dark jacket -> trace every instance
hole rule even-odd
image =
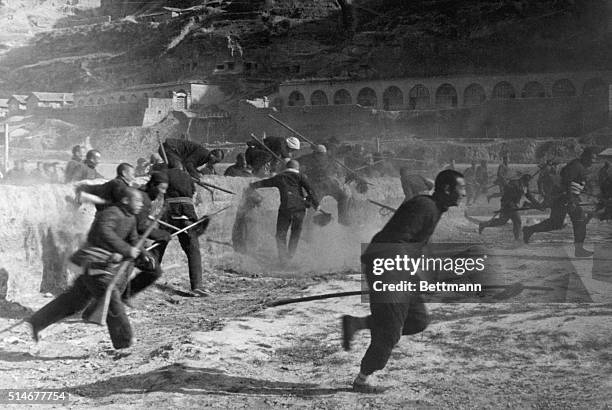
[[[187,197],[192,198],[195,192],[195,187],[194,182],[190,174],[186,172],[179,169],[174,168],[166,171],[169,180],[168,185],[168,189],[166,194],[166,198]]]
[[[504,186],[503,193],[501,199],[501,208],[503,209],[510,210],[519,208],[521,199],[525,196],[530,202],[536,206],[538,206],[539,203],[535,197],[528,191],[528,187],[524,186],[519,180],[515,179],[516,180],[511,180]]]
[[[326,153],[310,153],[297,158],[300,165],[300,172],[308,177],[309,181],[314,184],[326,182],[337,174],[337,170],[334,163]]]
[[[267,151],[257,142],[252,142],[254,143],[249,144],[245,152],[245,159],[247,164],[252,168],[254,172],[257,172],[273,159],[273,156]]]
[[[587,179],[587,173],[586,169],[581,162],[580,159],[576,158],[563,167],[560,172],[561,182],[561,187],[566,194],[570,194],[571,181],[580,184],[585,184]]]
[[[186,200],[176,203],[172,201],[168,205],[168,209],[166,221],[174,224],[172,221],[171,216],[180,216],[185,215],[192,221],[197,221],[197,216],[193,202],[190,201],[195,192],[195,187],[194,182],[190,174],[179,169],[173,168],[167,171],[167,174],[169,182],[168,189],[165,197],[167,201],[176,198],[186,198]]]
[[[415,243],[414,247],[407,248],[406,250],[411,257],[420,257],[422,249],[429,240],[435,229],[442,215],[447,210],[439,208],[432,196],[424,195],[419,195],[407,201],[402,204],[383,228],[372,239],[366,250],[361,257],[362,263],[369,264],[373,258],[380,257],[390,257],[386,254],[391,250],[384,244],[398,244]]]
[[[153,210],[153,202],[156,198],[150,196],[155,194],[145,186],[140,189],[143,193],[142,197],[143,201],[143,207],[140,213],[136,215],[137,223],[137,230],[139,235],[143,234],[153,221],[152,222],[149,218]],[[151,231],[148,238],[155,241],[166,242],[170,240],[170,234],[165,230],[156,228]]]
[[[253,183],[251,187],[258,188],[275,187],[279,189],[280,195],[280,205],[279,210],[289,211],[289,212],[306,210],[307,198],[315,209],[319,206],[319,201],[307,178],[301,173],[286,170],[270,178]],[[307,197],[305,198],[304,190]]]
[[[225,170],[224,175],[224,176],[235,177],[251,177],[253,176],[251,172],[246,168],[244,167],[240,167],[235,164],[230,166]]]
[[[125,257],[129,257],[129,253],[132,246],[136,244],[138,240],[136,217],[128,211],[126,207],[122,205],[113,205],[97,213],[88,235],[87,240],[89,245],[102,248],[110,252],[119,253]]]
[[[198,177],[199,175],[197,168],[206,164],[210,158],[210,151],[199,144],[187,140],[168,138],[163,144],[170,161],[171,161],[170,155],[176,155],[180,160],[185,170],[194,177]]]
[[[269,136],[264,139],[263,142],[271,151],[282,158],[289,158],[290,151],[287,145],[286,139],[282,137],[274,136]]]
[[[103,184],[93,185],[82,185],[78,187],[78,190],[97,196],[108,202],[105,204],[97,204],[95,205],[98,212],[116,203],[120,203],[124,190],[130,186],[122,177],[118,176],[117,177]]]

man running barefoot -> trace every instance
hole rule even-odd
[[[436,175],[434,195],[419,195],[403,203],[380,232],[375,235],[360,259],[364,265],[370,293],[370,305],[371,315],[366,317],[343,316],[342,320],[343,336],[343,348],[348,351],[355,332],[362,329],[370,329],[371,335],[370,345],[362,360],[360,371],[353,383],[353,390],[362,393],[381,393],[386,389],[368,384],[367,379],[373,373],[384,368],[391,354],[393,348],[399,341],[402,335],[412,335],[422,331],[428,326],[428,316],[421,294],[412,292],[388,292],[382,301],[373,289],[373,281],[378,281],[381,277],[373,274],[373,263],[376,257],[389,256],[390,248],[409,249],[409,257],[420,257],[424,247],[433,233],[440,218],[451,206],[456,206],[466,194],[465,182],[462,174],[453,170],[445,170]]]

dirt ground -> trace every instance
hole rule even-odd
[[[129,314],[138,341],[130,350],[113,351],[105,328],[81,323],[78,316],[44,330],[39,344],[31,342],[25,325],[0,336],[0,385],[6,388],[63,389],[71,394],[71,407],[172,408],[451,408],[605,408],[612,405],[612,281],[592,267],[602,261],[571,259],[571,225],[561,231],[535,236],[532,245],[513,245],[510,225],[478,236],[473,225],[464,219],[462,208],[448,213],[440,223],[437,240],[481,241],[489,248],[493,263],[515,281],[544,289],[528,289],[504,303],[428,304],[433,322],[422,334],[401,339],[386,368],[376,376],[376,383],[391,387],[384,395],[354,394],[349,389],[370,339],[366,331],[357,335],[351,352],[341,350],[339,318],[344,314],[363,315],[369,311],[359,296],[266,308],[265,302],[289,297],[361,289],[358,265],[334,272],[310,271],[304,262],[296,272],[269,269],[231,259],[211,268],[205,278],[213,295],[206,298],[188,298],[179,294],[188,284],[188,275],[181,263],[171,263],[158,285],[138,296]],[[1,310],[0,327],[10,325],[51,299],[40,296],[25,303],[27,308],[5,303]],[[589,240],[600,256],[612,254],[606,249],[612,224],[593,222],[589,225]],[[529,216],[531,223],[543,215]]]

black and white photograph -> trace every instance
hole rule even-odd
[[[216,409],[612,409],[612,18],[611,0],[0,0],[0,408]]]

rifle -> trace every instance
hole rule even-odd
[[[87,321],[101,325],[105,324],[108,313],[109,306],[113,291],[114,291],[117,284],[125,275],[130,273],[129,268],[133,260],[129,257],[127,260],[123,261],[115,275],[114,275],[105,292],[104,297],[98,299],[95,310],[86,318]],[[151,223],[148,227],[135,246],[138,249],[142,248],[146,240],[156,226],[156,223]],[[163,212],[165,210],[162,208],[157,216],[156,221]]]
[[[268,117],[296,135],[308,143],[312,146],[315,146],[316,144],[283,122],[272,115],[268,113]],[[355,171],[351,169],[335,158],[330,156],[331,159],[343,168],[352,174],[355,175],[357,180],[363,181],[366,185],[375,185],[366,181],[358,175]]]

